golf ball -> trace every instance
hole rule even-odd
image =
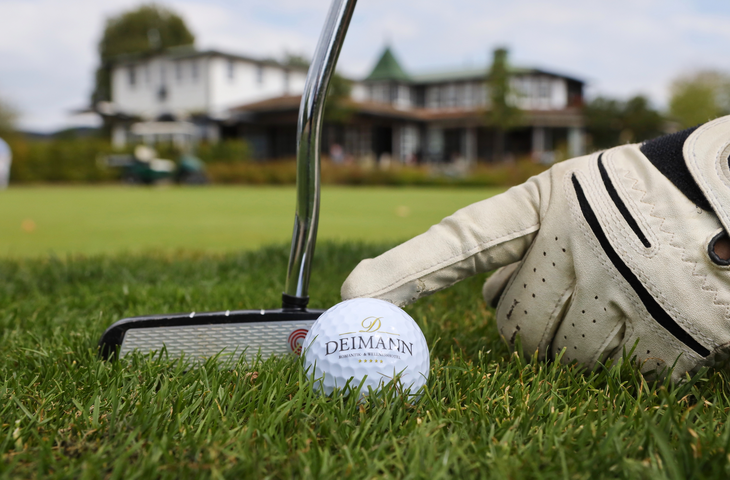
[[[414,320],[400,308],[385,301],[367,298],[358,298],[339,303],[322,314],[309,331],[303,343],[304,366],[310,376],[314,375],[314,389],[329,395],[336,388],[342,389],[350,380],[350,386],[357,387],[363,381],[361,395],[366,395],[369,387],[376,391],[396,377],[404,390],[409,389],[412,396],[426,383],[429,372],[429,351],[424,335]]]

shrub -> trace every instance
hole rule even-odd
[[[109,141],[94,138],[74,139],[33,140],[21,137],[10,138],[9,143],[13,153],[13,159],[11,167],[11,182],[16,183],[41,182],[57,182],[90,183],[105,181],[115,178],[117,173],[100,165],[97,158],[110,151]]]
[[[369,168],[356,164],[337,165],[325,160],[322,165],[321,180],[323,184],[338,185],[378,185],[401,186],[506,186],[522,183],[530,177],[544,171],[547,167],[526,159],[515,163],[492,164],[480,164],[466,172],[456,172],[452,165],[438,166],[409,166],[397,165],[387,169]],[[296,163],[294,159],[277,161],[248,163],[213,163],[206,165],[209,176],[214,183],[239,184],[296,184]]]

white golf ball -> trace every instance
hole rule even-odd
[[[426,382],[429,374],[429,351],[424,335],[414,320],[401,309],[385,301],[367,298],[360,298],[341,302],[323,313],[309,331],[303,343],[304,365],[310,376],[314,374],[314,389],[329,395],[336,388],[342,389],[350,380],[350,386],[357,387],[365,378],[360,395],[367,395],[369,386],[375,391],[397,377],[403,390],[410,389],[410,394],[414,396]]]

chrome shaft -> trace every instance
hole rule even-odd
[[[310,67],[301,101],[298,118],[297,139],[297,201],[291,249],[283,298],[284,308],[305,308],[308,300],[308,288],[318,225],[320,200],[320,159],[322,122],[327,91],[357,0],[333,0]]]

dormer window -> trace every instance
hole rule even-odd
[[[257,65],[256,74],[256,81],[259,86],[263,83],[264,71],[263,66],[261,65]]]
[[[136,70],[135,66],[131,65],[133,66],[129,66],[127,71],[129,84],[132,88],[136,86]]]
[[[550,80],[547,78],[540,78],[538,81],[538,98],[543,99],[547,99],[551,97],[551,89]]]

